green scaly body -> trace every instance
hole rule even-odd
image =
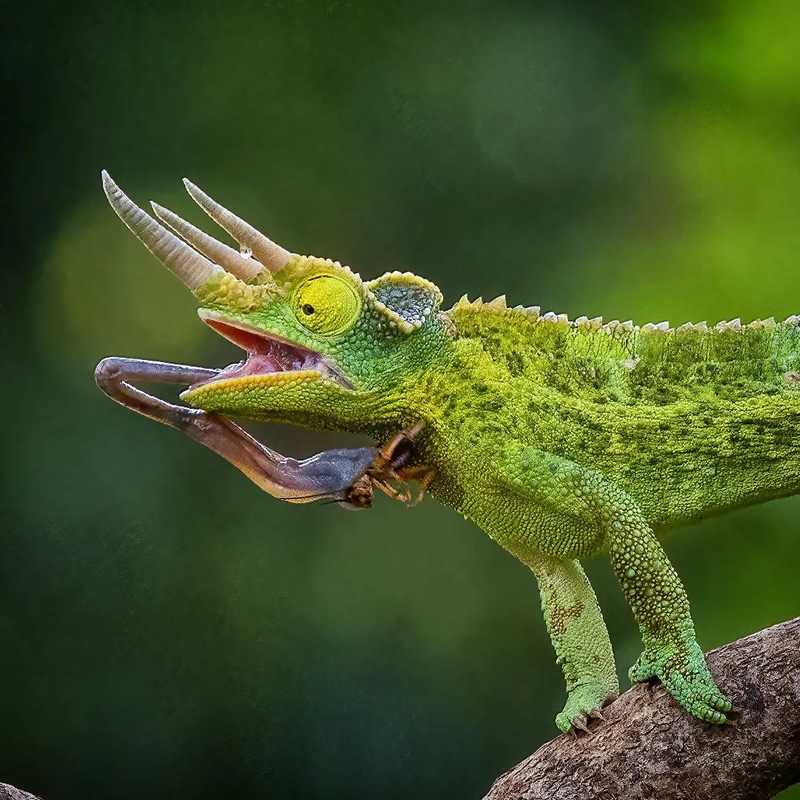
[[[278,266],[237,277],[221,271],[189,284],[199,299],[203,319],[244,348],[241,332],[299,346],[325,366],[243,374],[236,370],[185,391],[182,397],[195,407],[228,415],[288,422],[306,427],[367,433],[381,443],[421,419],[426,424],[416,446],[416,460],[437,470],[430,493],[474,522],[533,571],[539,583],[545,619],[567,683],[568,699],[556,722],[562,730],[584,726],[619,689],[611,646],[599,607],[578,560],[605,550],[642,632],[644,651],[629,675],[636,681],[657,677],[690,713],[709,722],[722,723],[731,704],[715,685],[696,639],[686,594],[654,532],[724,510],[800,492],[800,331],[797,318],[741,324],[656,326],[540,315],[537,308],[506,308],[504,297],[487,304],[462,300],[447,312],[440,311],[441,294],[432,283],[407,273],[389,273],[369,283],[336,262],[287,254]],[[197,234],[158,214],[203,252]],[[190,184],[190,193],[217,220],[209,199]]]
[[[438,470],[431,494],[472,520],[533,570],[539,580],[545,617],[568,683],[569,699],[557,722],[562,729],[581,725],[618,691],[612,652],[597,601],[577,560],[607,549],[642,632],[646,649],[630,676],[637,681],[659,676],[688,711],[708,721],[721,722],[730,705],[714,684],[696,641],[685,592],[652,531],[738,506],[796,492],[800,487],[800,394],[795,372],[800,366],[800,332],[795,321],[666,330],[540,316],[535,309],[506,309],[504,305],[462,302],[408,335],[421,358],[406,360],[404,349],[379,391],[365,393],[351,413],[317,418],[306,399],[280,410],[256,400],[197,403],[207,409],[367,433],[382,441],[418,418],[427,422],[417,458]],[[332,351],[337,365],[348,362]]]
[[[578,323],[540,317],[537,310],[507,309],[463,302],[448,313],[457,330],[458,363],[450,380],[462,382],[455,401],[434,415],[444,419],[443,430],[466,431],[467,441],[482,442],[475,450],[482,460],[492,439],[501,452],[511,440],[547,452],[597,472],[632,496],[652,528],[663,528],[743,505],[797,492],[800,479],[800,443],[796,434],[800,421],[800,330],[794,317],[785,323],[755,322],[748,326],[685,326],[678,330]],[[462,442],[459,451],[469,452],[468,442]]]

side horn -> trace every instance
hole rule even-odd
[[[149,249],[151,253],[169,269],[193,292],[213,277],[221,277],[226,274],[224,269],[206,258],[165,228],[130,200],[116,184],[104,169],[102,175],[103,188],[111,206],[120,218],[136,237]]]

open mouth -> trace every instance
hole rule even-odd
[[[219,334],[245,351],[246,358],[223,369],[212,378],[193,385],[189,388],[188,393],[208,386],[247,380],[250,385],[254,382],[272,385],[285,383],[289,379],[295,381],[299,379],[311,380],[327,378],[348,389],[353,388],[349,381],[322,354],[240,322],[228,319],[214,312],[202,309],[198,313],[203,321]]]

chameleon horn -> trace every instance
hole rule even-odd
[[[151,201],[151,205],[156,216],[193,247],[226,270],[245,282],[250,283],[259,275],[270,274],[262,264],[255,260],[217,240],[163,206]]]
[[[265,266],[272,272],[278,271],[291,259],[293,254],[273,242],[248,223],[226,209],[211,198],[185,177],[183,181],[188,192],[192,198],[212,219],[232,236],[241,246],[249,249],[255,259]]]
[[[107,172],[103,169],[102,178],[105,193],[113,209],[129,229],[150,251],[160,261],[178,277],[188,288],[194,292],[211,278],[225,276],[225,270],[210,261],[161,225],[135,204],[121,191]]]

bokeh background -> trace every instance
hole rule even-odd
[[[800,10],[789,0],[695,2],[285,2],[6,2],[2,4],[2,288],[0,304],[4,399],[0,585],[0,778],[57,800],[117,797],[480,798],[494,778],[556,733],[552,720],[565,699],[531,575],[472,525],[429,500],[411,511],[382,498],[370,512],[286,505],[266,496],[216,456],[177,434],[113,405],[95,387],[91,371],[100,357],[116,354],[223,366],[237,351],[198,323],[190,295],[128,234],[105,203],[98,176],[103,166],[141,203],[152,197],[205,226],[205,218],[181,191],[184,174],[290,249],[338,258],[368,275],[409,268],[438,282],[450,303],[466,292],[578,315],[646,321],[782,317],[800,310],[797,254],[800,249]],[[727,515],[670,535],[666,546],[687,586],[702,644],[712,647],[798,614],[798,498]],[[639,635],[607,565],[590,563],[623,674],[639,652]],[[346,440],[287,428],[262,428],[258,433],[286,453],[307,454]]]

